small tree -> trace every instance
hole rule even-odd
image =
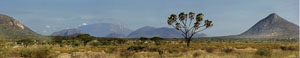
[[[92,39],[93,41],[95,37],[91,36],[88,34],[82,34],[75,36],[80,39],[82,41],[83,41],[84,46],[86,46],[88,42],[92,41]]]
[[[168,16],[168,25],[169,25],[182,32],[182,36],[184,37],[185,41],[186,42],[188,47],[190,46],[190,42],[193,36],[197,33],[207,29],[208,28],[213,26],[212,21],[208,20],[208,19],[204,21],[204,24],[203,25],[199,25],[203,22],[203,16],[205,16],[201,13],[197,14],[196,16],[196,20],[194,20],[194,17],[195,13],[191,12],[188,14],[183,13],[185,12],[181,12],[178,16],[179,19],[177,19],[177,15],[175,14],[171,14],[169,18]],[[194,25],[191,24],[194,23]],[[188,19],[189,17],[189,21]],[[203,27],[205,28],[202,28]]]
[[[157,37],[153,37],[149,40],[155,41],[153,42],[157,45],[160,45],[161,44],[161,40],[163,40],[163,38]]]
[[[22,40],[18,40],[17,43],[18,44],[23,44],[26,48],[29,44],[30,45],[34,44],[34,40],[30,39],[20,39]]]

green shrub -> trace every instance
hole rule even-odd
[[[122,39],[115,39],[113,40],[117,43],[115,44],[122,44],[126,43],[126,40]]]
[[[138,39],[144,42],[148,40],[149,40],[149,39],[145,37],[141,37]]]
[[[34,40],[30,39],[20,39],[22,40],[18,40],[17,43],[18,44],[24,44],[22,45],[26,46],[34,44]]]
[[[139,46],[131,46],[127,48],[127,50],[139,52],[137,51],[141,51],[147,47]]]
[[[256,51],[256,55],[265,56],[271,56],[271,52],[273,52],[269,49],[265,48],[261,48]]]
[[[92,46],[99,46],[103,44],[100,42],[93,42],[89,44]]]
[[[83,40],[83,45],[86,46],[88,42],[89,42],[95,39],[95,37],[88,34],[82,34],[75,36],[80,39],[82,42]]]
[[[161,45],[163,43],[160,41],[165,39],[158,37],[152,37],[150,40],[154,41],[156,45]]]

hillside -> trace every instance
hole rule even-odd
[[[20,23],[20,22],[13,18],[7,15],[1,14],[0,15],[0,39],[29,39],[36,38],[40,37],[40,35],[36,33],[24,25]]]
[[[237,37],[248,38],[299,38],[299,26],[295,24],[290,22],[276,14],[277,13],[273,13],[269,15],[265,18],[256,23],[256,24],[246,31],[238,35],[237,36]]]

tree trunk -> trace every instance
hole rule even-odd
[[[187,43],[187,47],[190,47],[190,39],[192,38],[187,38],[186,43]]]

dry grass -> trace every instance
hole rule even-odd
[[[20,46],[10,42],[1,42],[0,45],[0,58],[6,58],[25,57],[24,55],[28,54],[27,55],[26,57],[35,58],[40,58],[38,57],[47,58],[51,58],[49,57],[58,58],[63,58],[67,57],[78,58],[162,58],[160,57],[167,58],[299,58],[299,44],[296,42],[287,43],[285,42],[274,42],[252,43],[238,43],[240,42],[232,43],[217,42],[203,43],[197,43],[195,42],[191,43],[191,47],[187,48],[184,43],[166,43],[159,45],[154,44],[156,43],[145,43],[141,45],[139,45],[132,43],[128,43],[117,45],[110,45],[88,46],[81,46],[83,45],[75,46],[60,46],[59,44],[51,45],[31,45],[26,47],[24,46]],[[257,51],[262,48],[268,48],[268,50],[272,51],[269,56],[266,56],[257,54]],[[137,51],[136,52],[134,47],[142,47],[144,48]],[[129,47],[133,47],[133,50],[128,50]],[[282,46],[288,47],[287,48],[283,50]],[[211,51],[209,50],[214,49]]]

